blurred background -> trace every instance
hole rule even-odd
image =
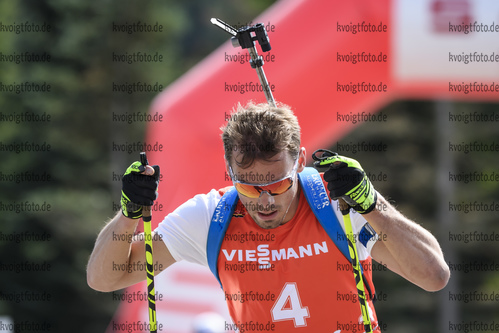
[[[78,1],[21,1],[0,2],[0,171],[0,331],[46,331],[101,332],[107,330],[121,303],[119,294],[99,293],[87,287],[85,270],[97,233],[119,209],[121,174],[139,156],[121,151],[117,146],[146,140],[146,129],[162,124],[143,121],[123,121],[133,114],[149,112],[152,101],[170,85],[228,40],[229,35],[210,24],[210,17],[218,17],[237,27],[253,21],[275,3],[269,0],[235,1],[104,1],[97,3]],[[338,135],[315,140],[307,152],[326,146],[335,151],[357,159],[371,175],[374,186],[405,214],[431,231],[440,241],[451,268],[452,278],[446,289],[429,294],[381,267],[373,276],[379,298],[377,313],[389,332],[446,332],[473,328],[476,322],[488,325],[490,332],[499,319],[499,233],[497,226],[497,213],[499,209],[499,149],[485,150],[483,145],[499,144],[498,94],[449,94],[436,85],[437,94],[425,94],[425,83],[413,69],[421,64],[399,60],[388,69],[401,74],[390,82],[407,82],[408,77],[416,78],[414,93],[405,93],[362,106],[361,110],[387,116],[381,121],[339,121],[335,109],[336,79],[330,81],[331,110],[297,110],[300,121],[313,116],[324,126],[324,111]],[[449,16],[471,23],[489,7],[491,20],[499,24],[499,12],[494,2],[480,1],[478,8],[466,1],[423,1],[437,21],[432,30],[446,29]],[[461,77],[451,69],[448,80],[430,55],[422,64],[432,68],[427,77],[437,73],[439,81],[462,80],[477,73],[469,63]],[[146,33],[119,32],[117,26],[138,21],[162,25],[162,31]],[[395,15],[389,29],[397,23],[397,15],[403,16],[406,1],[382,1],[387,15]],[[148,92],[126,93],[115,85],[144,82],[158,89]],[[8,30],[23,23],[50,26],[48,32],[18,32]],[[478,45],[498,53],[497,32],[483,35]],[[399,34],[380,48],[395,58],[397,46],[408,42]],[[23,83],[50,86],[50,91],[16,93],[14,88]],[[363,142],[386,145],[386,151],[354,151],[354,145]],[[144,62],[119,60],[139,52],[156,55],[157,61]],[[498,63],[480,64],[485,69],[484,81],[499,74]],[[230,108],[220,109],[214,121],[221,127]],[[264,100],[263,94],[245,95],[230,95],[244,104],[249,97]],[[482,150],[466,152],[465,143],[482,143]],[[375,6],[373,1],[359,1],[356,11]],[[164,153],[174,144],[182,148],[182,142],[156,141],[165,145]],[[267,63],[269,80],[280,81],[272,72],[272,63]],[[224,150],[217,135],[212,140],[218,144],[219,160]],[[212,187],[226,185],[221,174]],[[169,174],[165,172],[161,187],[167,187]],[[421,28],[414,24],[404,27],[410,32]],[[175,123],[188,133],[189,123]],[[241,66],[256,80],[247,63]],[[359,109],[343,112],[353,117]],[[280,53],[280,59],[297,55]],[[448,65],[448,54],[443,53],[443,62]],[[327,45],[328,35],[318,38]],[[335,53],[327,61],[337,62]],[[278,84],[274,96],[279,100]],[[341,23],[351,22],[346,15]],[[291,99],[282,101],[296,106]],[[307,1],[289,1],[295,5]],[[310,78],[321,73],[309,72]],[[343,34],[338,39],[355,36]],[[345,67],[348,72],[359,67]],[[360,94],[350,97],[360,101]],[[337,25],[336,20],[324,24]],[[173,156],[181,165],[181,157]],[[286,0],[276,2],[282,7]]]

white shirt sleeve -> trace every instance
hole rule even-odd
[[[369,224],[367,220],[359,213],[352,209],[349,212],[352,225],[352,229],[355,235],[355,239],[358,240],[360,239],[359,235],[363,228],[366,227],[366,229],[363,234],[363,237],[369,236],[369,232],[372,232],[372,237],[369,238],[365,246],[361,242],[357,242],[357,249],[360,260],[364,260],[370,256],[371,256],[371,251],[378,238],[378,236],[374,230]],[[333,209],[339,222],[345,232],[343,216],[339,208],[338,200],[332,200]]]
[[[201,194],[191,198],[165,217],[155,230],[161,237],[173,257],[177,261],[186,260],[186,261],[203,265],[208,267],[206,250],[208,231],[212,216],[221,197],[218,191],[213,189],[207,194]]]

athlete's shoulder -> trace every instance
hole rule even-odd
[[[319,172],[319,174],[323,183],[324,187],[326,190],[327,194],[331,201],[329,190],[328,192],[327,188],[327,183],[324,179],[324,172]]]
[[[319,172],[321,171],[318,172],[323,182],[325,183],[324,176],[324,172]],[[308,167],[311,168],[313,167]]]
[[[232,188],[232,186],[228,186],[223,188],[222,188],[218,190],[218,192],[220,195],[221,196],[222,196]]]
[[[247,213],[247,211],[245,207],[239,199],[238,197],[237,199],[238,201],[233,213],[232,217],[245,217]],[[220,198],[231,189],[234,187],[232,186],[228,186],[218,190],[218,192],[220,196]]]

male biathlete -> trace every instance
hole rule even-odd
[[[312,168],[305,168],[306,152],[300,145],[300,128],[296,117],[287,105],[249,104],[244,107],[239,104],[230,120],[221,130],[225,153],[226,171],[231,176],[234,186],[197,195],[166,216],[153,233],[154,262],[164,269],[178,261],[184,260],[210,267],[223,288],[234,325],[241,332],[364,332],[363,320],[359,306],[356,284],[352,271],[351,259],[340,250],[338,245],[345,237],[343,222],[337,199],[342,198],[352,207],[350,214],[358,256],[361,263],[369,317],[374,332],[381,332],[373,305],[374,286],[372,282],[371,258],[426,291],[438,291],[446,286],[450,273],[437,240],[426,230],[400,213],[374,188],[358,162],[343,156],[333,156],[334,165],[313,181],[305,181],[305,175]],[[134,162],[123,176],[122,211],[109,221],[99,234],[87,267],[87,279],[89,286],[96,290],[108,292],[128,287],[145,279],[145,270],[113,270],[113,263],[132,265],[145,260],[144,244],[139,234],[129,241],[112,239],[113,234],[134,234],[143,207],[152,205],[157,196],[159,166],[141,168],[140,162]],[[324,220],[338,221],[341,226],[334,234],[326,231],[325,222],[317,217],[317,208],[333,207]]]

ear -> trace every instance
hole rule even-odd
[[[298,165],[297,172],[299,173],[303,171],[306,165],[306,151],[305,147],[301,147],[300,150],[298,158]]]

